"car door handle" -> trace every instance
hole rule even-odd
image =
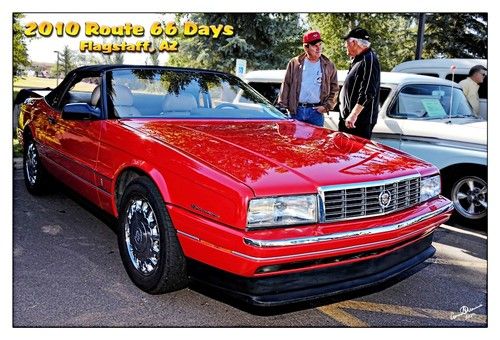
[[[48,120],[50,124],[56,124],[57,122],[56,118],[52,117],[48,117]]]

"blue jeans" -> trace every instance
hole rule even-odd
[[[304,107],[302,107],[298,106],[296,114],[295,119],[318,126],[323,127],[324,123],[324,118],[323,114],[312,108]]]

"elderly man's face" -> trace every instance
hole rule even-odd
[[[346,54],[350,56],[350,57],[354,57],[356,56],[355,49],[355,45],[356,43],[351,39],[347,39],[346,41],[345,39],[344,45],[346,49]]]
[[[314,44],[308,43],[309,44],[304,44],[304,50],[307,55],[309,59],[314,61],[319,59],[321,55],[322,51],[322,43],[321,41]]]
[[[475,73],[474,74],[472,78],[477,84],[479,84],[483,83],[485,76],[486,78],[487,72],[488,71],[482,70],[479,71]]]

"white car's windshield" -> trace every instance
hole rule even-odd
[[[110,89],[109,93],[114,115],[118,118],[171,118],[194,119],[286,119],[287,117],[275,108],[263,97],[254,90],[233,76],[220,73],[207,71],[162,69],[149,68],[147,69],[121,69],[110,71],[107,76]]]
[[[453,87],[444,85],[418,84],[407,85],[401,89],[392,105],[389,115],[395,118],[428,120],[435,119],[467,117],[474,117],[472,110],[465,96],[460,88]]]

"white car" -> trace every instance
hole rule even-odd
[[[381,72],[380,106],[378,122],[374,129],[372,139],[401,150],[432,163],[440,169],[442,177],[442,193],[453,201],[455,208],[455,217],[461,222],[484,226],[486,222],[487,212],[487,122],[474,117],[470,107],[459,85],[450,81],[439,78],[394,72]],[[285,74],[284,70],[251,71],[244,77],[247,82],[271,101],[275,103]],[[337,130],[339,114],[336,107],[325,120],[325,127]],[[342,85],[347,71],[338,71],[339,84]]]
[[[440,59],[424,59],[407,61],[395,66],[392,70],[392,72],[399,72],[420,74],[454,81],[457,83],[468,77],[469,71],[474,65],[481,65],[487,67],[487,59],[463,59],[453,58],[449,59],[445,58]],[[487,77],[485,77],[482,84],[480,85],[478,93],[479,94],[480,110],[481,117],[487,119]]]

